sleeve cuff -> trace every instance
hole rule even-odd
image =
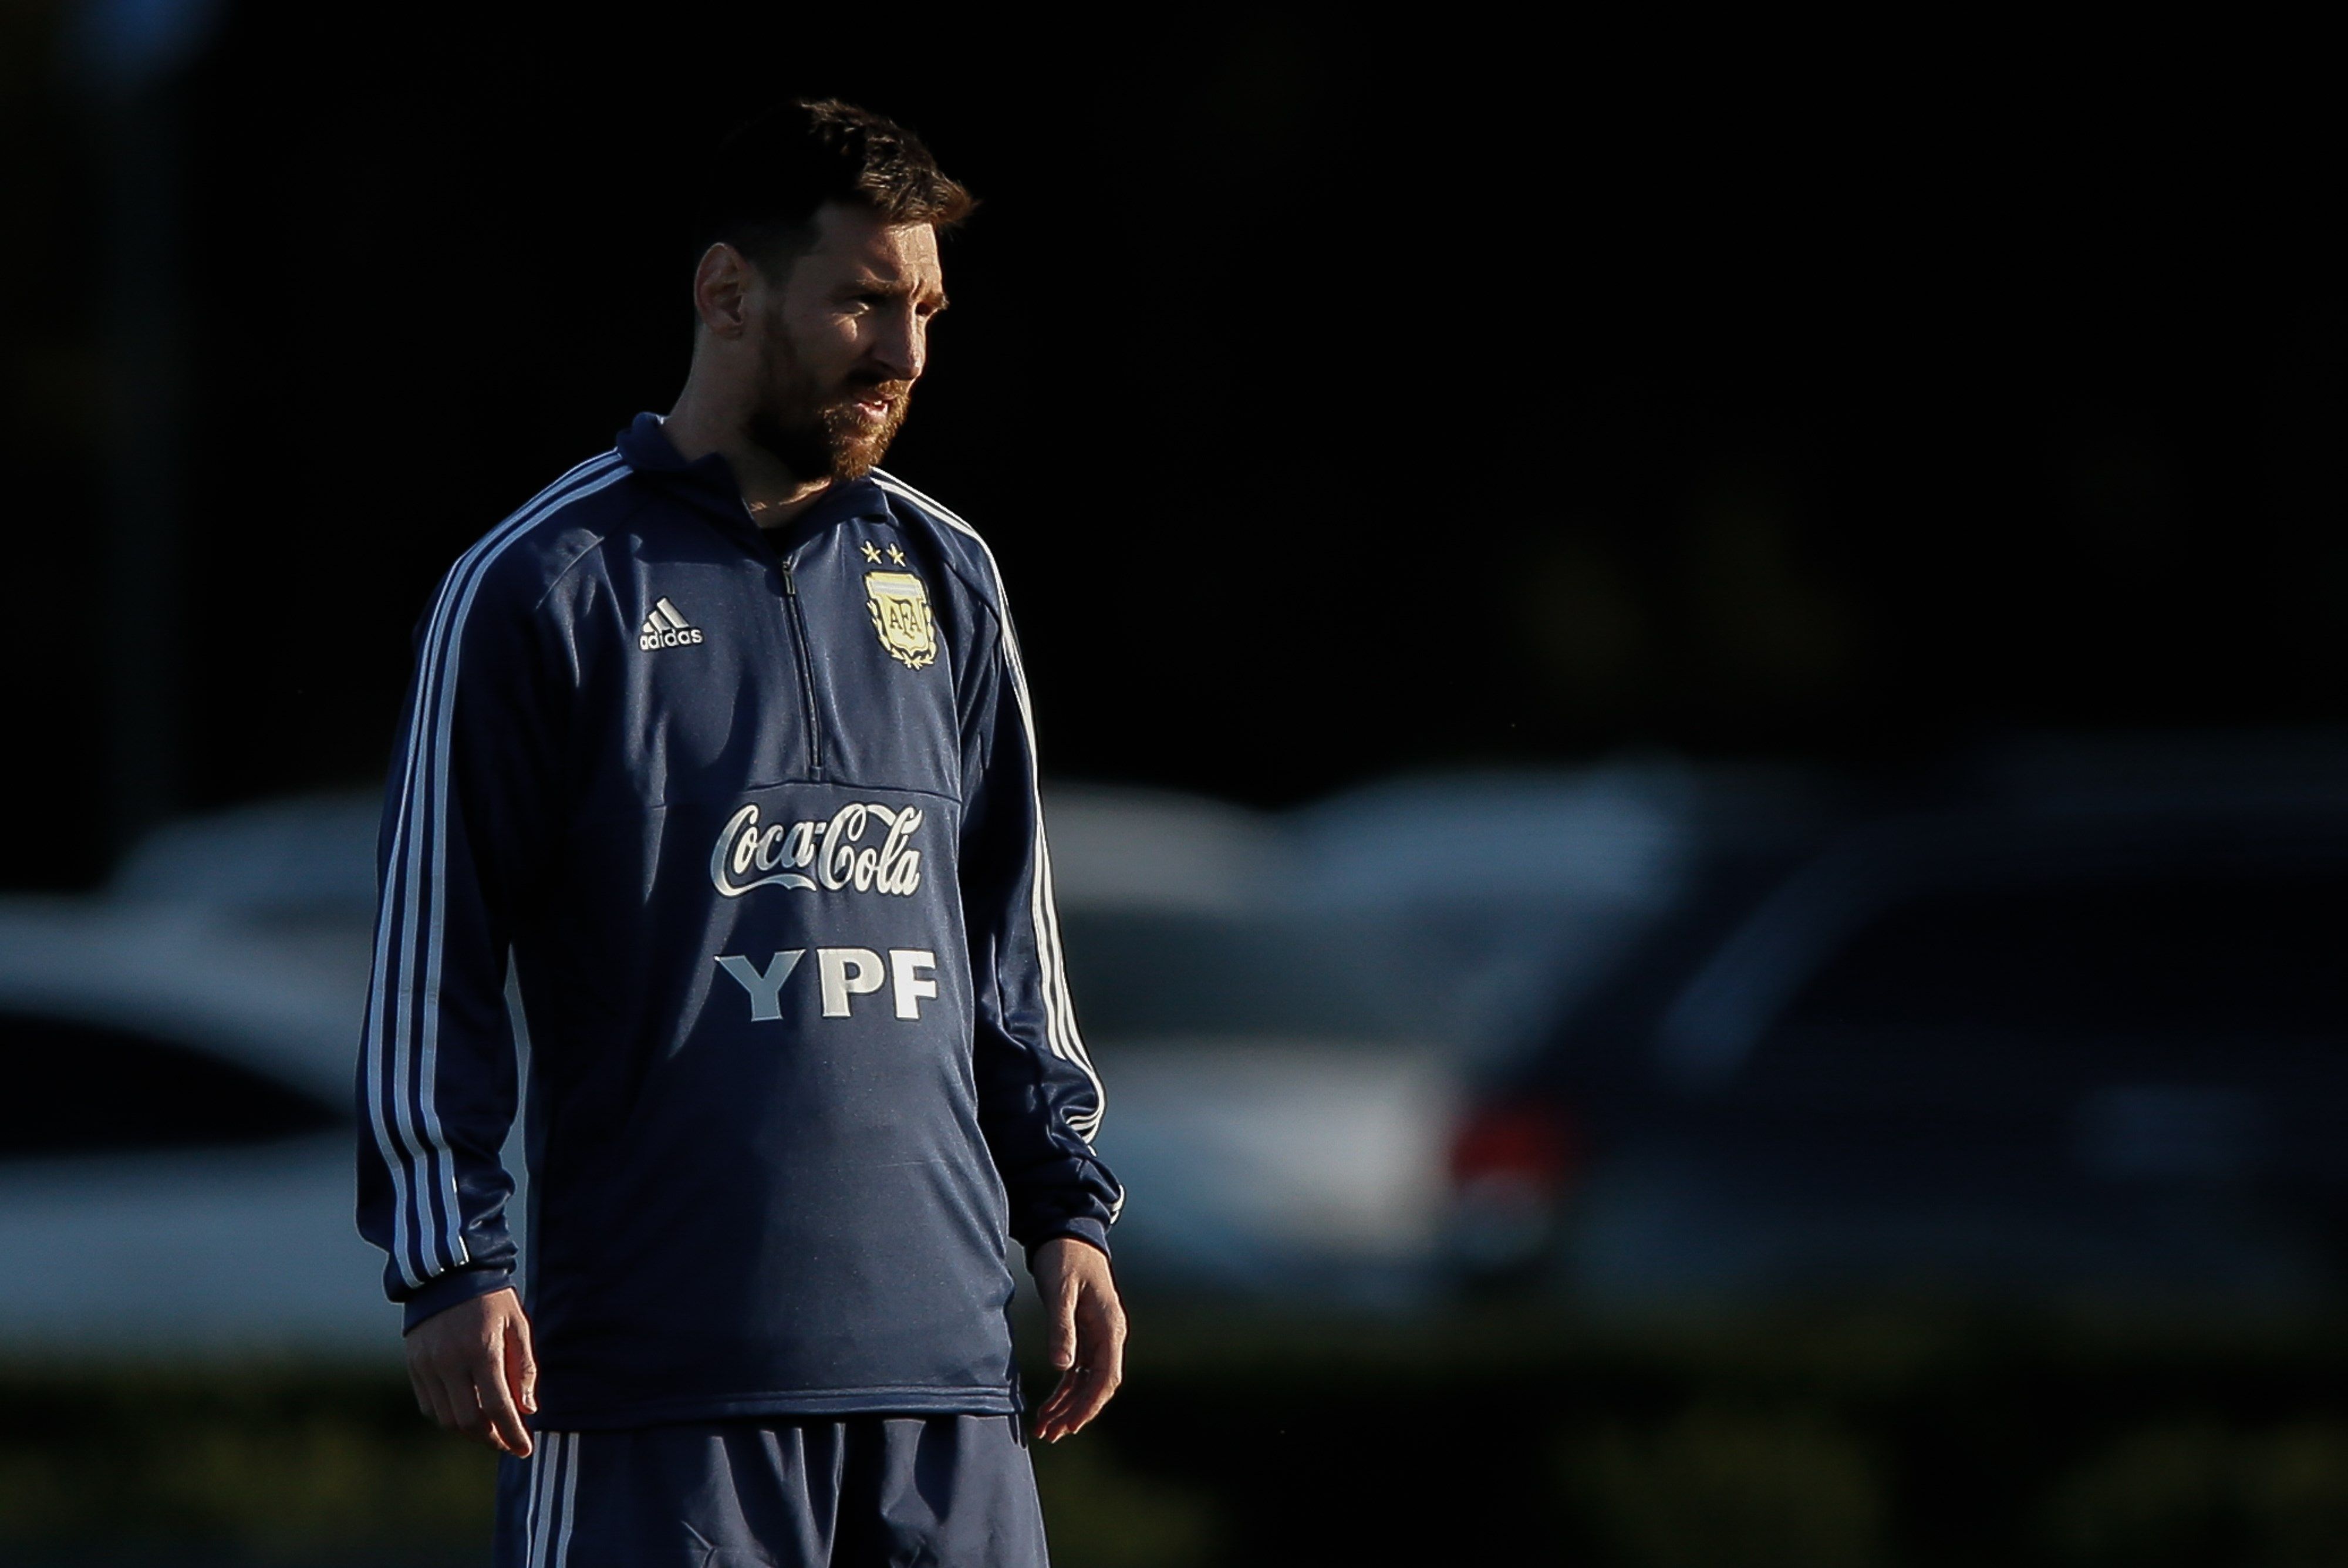
[[[403,1335],[413,1330],[428,1318],[460,1304],[512,1285],[511,1272],[500,1269],[470,1269],[444,1274],[432,1280],[407,1298],[404,1304]]]
[[[1084,1242],[1107,1255],[1112,1255],[1107,1238],[1107,1226],[1100,1221],[1087,1217],[1069,1217],[1056,1222],[1043,1233],[1027,1242],[1026,1250],[1031,1265],[1036,1250],[1050,1240],[1071,1238]]]

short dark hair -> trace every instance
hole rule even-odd
[[[911,131],[881,116],[835,99],[798,100],[768,111],[738,129],[721,143],[707,170],[695,232],[695,258],[716,242],[728,242],[766,270],[786,264],[814,242],[817,211],[827,201],[865,204],[893,223],[931,223],[942,232],[959,225],[978,204],[967,189],[942,172],[925,145]]]

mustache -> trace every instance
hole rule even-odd
[[[846,404],[879,397],[892,404],[901,403],[910,396],[913,384],[909,380],[866,377],[850,378],[845,391],[832,401],[836,404]]]

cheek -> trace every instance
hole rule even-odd
[[[800,339],[804,359],[820,379],[834,380],[860,359],[868,347],[869,335],[860,322],[850,319],[835,319],[826,322],[821,329]]]
[[[794,363],[820,377],[853,355],[860,325],[852,318],[827,310],[780,312],[770,323],[770,343],[774,358]]]

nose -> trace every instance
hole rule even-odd
[[[922,376],[926,357],[926,323],[909,306],[889,313],[883,328],[873,342],[871,355],[876,366],[889,379],[911,382]]]

